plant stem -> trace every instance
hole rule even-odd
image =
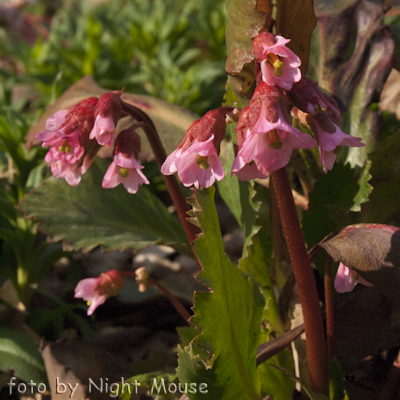
[[[144,283],[148,286],[153,286],[155,287],[164,294],[179,313],[187,323],[190,327],[191,325],[189,321],[191,315],[186,309],[176,296],[171,292],[164,286],[156,280],[150,277],[146,274],[146,278],[140,283]],[[125,277],[131,277],[137,280],[137,276],[135,272],[124,271],[120,271],[119,274]]]
[[[328,373],[327,369],[328,363],[322,318],[314,275],[311,268],[298,218],[286,169],[283,168],[279,170],[271,172],[283,228],[294,273],[302,306],[306,336],[306,346],[311,384],[313,389],[323,394],[328,395]]]
[[[187,220],[187,211],[189,211],[189,207],[184,196],[180,185],[175,175],[162,175],[166,184],[172,200],[176,208],[180,220],[190,243],[191,243],[195,240],[196,236],[200,232],[198,228]],[[160,169],[167,156],[163,145],[160,139],[154,124],[147,114],[138,108],[127,103],[121,100],[122,109],[137,120],[145,122],[141,127],[144,131],[151,146]]]
[[[334,311],[333,292],[332,288],[333,284],[332,279],[332,258],[327,254],[325,263],[324,282],[325,299],[326,321],[327,343],[327,348],[328,356],[329,360],[333,359],[335,351],[334,333]]]
[[[190,327],[191,325],[189,321],[191,315],[177,298],[165,287],[153,278],[149,277],[145,282],[155,287],[159,290],[168,298],[171,303],[184,319]]]

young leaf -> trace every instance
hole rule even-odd
[[[26,212],[26,218],[34,218],[40,221],[40,230],[48,234],[50,241],[56,242],[63,239],[64,250],[78,250],[89,251],[100,244],[105,251],[122,250],[130,247],[138,250],[150,244],[160,243],[179,244],[186,244],[187,240],[180,224],[166,209],[162,203],[143,186],[133,195],[128,193],[122,185],[112,189],[103,189],[101,183],[104,172],[104,160],[95,162],[83,177],[81,183],[76,187],[69,186],[64,180],[49,178],[23,198],[19,207]]]
[[[224,388],[224,393],[217,397],[222,400],[235,398],[239,400],[258,399],[258,386],[256,372],[256,354],[260,329],[261,316],[263,308],[263,299],[260,293],[251,282],[224,253],[222,239],[214,199],[215,188],[195,190],[192,201],[193,213],[200,225],[203,233],[194,243],[194,250],[203,270],[198,274],[197,279],[211,289],[210,293],[196,293],[194,303],[194,316],[191,320],[195,326],[204,332],[193,342],[200,347],[214,354],[211,365],[216,378],[216,383],[218,387]]]
[[[42,383],[46,383],[47,379],[44,366],[43,361],[37,347],[31,342],[27,336],[19,332],[2,327],[0,327],[0,371],[7,373],[11,370],[13,371],[13,375],[25,381],[30,382],[31,380],[37,384]]]

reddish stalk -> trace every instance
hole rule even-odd
[[[183,194],[181,187],[175,175],[162,175],[166,184],[172,200],[176,208],[180,220],[190,243],[191,243],[195,240],[196,236],[200,232],[198,228],[187,220],[187,212],[190,209]],[[151,146],[160,169],[167,156],[163,145],[160,139],[155,126],[151,119],[140,109],[121,100],[122,109],[130,115],[140,122],[146,122],[141,127],[144,131]]]
[[[191,325],[189,321],[191,315],[177,298],[165,287],[153,278],[149,277],[148,279],[147,277],[146,283],[155,287],[159,290],[168,298],[171,303],[184,319],[190,327]]]
[[[298,218],[286,169],[283,168],[279,170],[271,172],[282,223],[290,258],[292,263],[293,270],[298,288],[299,295],[302,306],[306,336],[306,345],[310,378],[313,389],[323,394],[328,395],[328,364],[324,331],[315,278],[311,268]]]
[[[183,318],[190,327],[191,325],[189,321],[191,315],[186,309],[176,296],[171,292],[164,286],[156,280],[150,277],[146,274],[146,278],[140,282],[148,286],[152,286],[156,287],[159,291],[165,295],[178,312]],[[133,272],[122,271],[120,274],[122,276],[132,277],[137,280],[137,275]]]
[[[329,360],[333,359],[335,351],[335,344],[334,337],[335,333],[334,328],[334,308],[333,293],[332,270],[332,258],[328,255],[327,255],[325,264],[324,281],[325,300],[326,320],[327,346],[328,356]]]

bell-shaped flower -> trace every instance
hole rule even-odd
[[[361,138],[355,137],[348,134],[345,134],[335,122],[329,112],[325,111],[318,111],[314,116],[303,112],[294,107],[292,110],[292,114],[297,121],[311,132],[318,142],[320,161],[320,165],[322,165],[325,173],[333,168],[334,163],[343,146],[352,147],[362,147],[365,145],[361,142]]]
[[[290,124],[289,116],[286,111],[285,98],[279,88],[269,86],[263,83],[257,87],[249,106],[243,110],[236,129],[237,133],[237,142],[239,150],[233,165],[232,173],[245,180],[268,176],[270,172],[285,167],[289,161],[294,148],[305,149],[314,147],[318,144],[311,136],[302,132]]]
[[[149,184],[149,182],[141,170],[144,168],[140,163],[138,154],[140,150],[140,137],[134,129],[135,128],[130,128],[119,133],[115,142],[113,160],[107,170],[102,182],[102,188],[112,188],[122,183],[129,193],[134,194],[138,191],[138,187],[144,184]]]
[[[161,172],[165,175],[170,175],[177,172],[180,179],[184,186],[188,187],[193,185],[197,188],[202,187],[209,187],[214,184],[215,180],[219,181],[223,179],[224,175],[223,167],[218,155],[221,142],[225,134],[226,125],[225,116],[227,109],[222,107],[216,110],[209,111],[202,119],[194,122],[186,132],[184,138],[175,151],[168,156],[161,168]]]
[[[340,293],[349,292],[353,290],[355,286],[359,283],[365,286],[374,286],[363,278],[355,271],[349,268],[342,263],[340,263],[335,277],[334,284],[335,290]]]
[[[95,109],[95,119],[94,126],[89,136],[90,140],[95,138],[100,145],[103,145],[109,148],[113,145],[115,138],[115,131],[116,125],[121,115],[122,108],[119,96],[115,93],[106,93],[100,97]]]
[[[284,89],[289,90],[292,88],[294,82],[300,81],[301,77],[301,72],[299,68],[301,64],[300,58],[285,45],[291,41],[279,35],[275,36],[268,32],[262,32],[257,36],[253,42],[253,48],[256,59],[261,62],[260,63],[263,81],[270,86],[279,86]]]
[[[86,315],[91,316],[97,307],[105,302],[108,298],[116,295],[122,288],[124,283],[122,277],[119,272],[115,270],[113,270],[103,273],[97,278],[87,278],[80,281],[75,288],[75,298],[83,298],[87,303],[89,307]]]
[[[339,123],[341,119],[340,111],[334,98],[318,89],[318,84],[309,78],[302,76],[301,80],[294,84],[291,91],[287,92],[287,96],[294,106],[304,112],[314,116],[320,111],[324,111],[328,113],[330,117],[335,123]]]

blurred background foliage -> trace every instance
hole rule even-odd
[[[10,90],[15,82],[32,84],[39,92],[36,107],[44,107],[51,103],[64,91],[83,76],[89,74],[103,87],[115,90],[125,87],[128,92],[148,94],[187,108],[201,115],[209,109],[220,105],[226,79],[224,69],[226,55],[225,40],[226,11],[224,1],[137,0],[133,1],[119,0],[111,2],[94,2],[80,0],[60,2],[37,2],[26,7],[25,11],[42,16],[35,23],[33,31],[18,30],[26,37],[18,37],[18,31],[10,35],[5,22],[0,32],[0,51],[3,55],[0,73],[2,86]]]

